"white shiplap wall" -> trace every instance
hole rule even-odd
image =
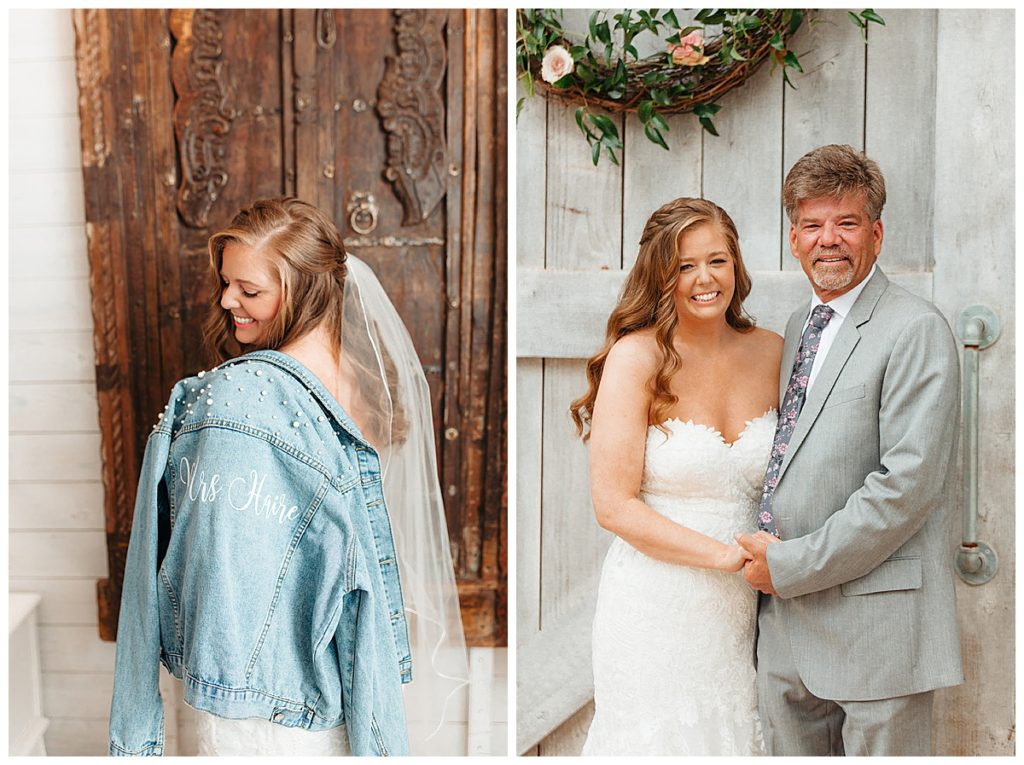
[[[9,16],[10,170],[9,296],[10,300],[10,590],[42,594],[39,616],[44,714],[50,721],[45,740],[49,755],[104,755],[115,647],[97,638],[96,579],[107,577],[100,456],[100,438],[95,387],[74,49],[74,31],[69,10],[51,9],[39,11],[11,11]],[[503,754],[507,747],[507,649],[473,649],[469,659],[480,684],[445,737],[465,743],[472,754]],[[189,751],[188,709],[166,703],[168,752],[175,752],[181,717],[181,752]],[[165,699],[175,687],[164,673]]]
[[[100,754],[104,752],[114,652],[113,645],[98,640],[95,580],[107,576],[100,474],[99,432],[95,388],[74,57],[74,36],[70,13],[62,9],[37,12],[15,11],[9,15],[10,199],[9,265],[10,315],[10,518],[10,590],[41,593],[39,619],[44,715],[51,720],[45,739],[49,754]]]

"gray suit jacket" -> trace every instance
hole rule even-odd
[[[870,700],[912,694],[963,682],[952,570],[950,523],[958,504],[953,492],[959,423],[959,368],[957,347],[945,319],[933,305],[892,284],[878,268],[843,323],[808,394],[782,465],[772,505],[782,542],[768,546],[767,558],[777,596],[760,620],[760,628],[785,630],[802,681],[815,696],[840,700]],[[786,330],[780,387],[786,387],[809,304],[792,314]]]

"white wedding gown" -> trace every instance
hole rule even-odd
[[[197,755],[205,756],[342,756],[351,754],[345,725],[322,731],[311,731],[301,728],[287,727],[262,719],[227,719],[202,711],[196,712]]]
[[[596,710],[583,751],[583,755],[748,755],[764,753],[757,707],[754,660],[757,595],[739,574],[667,564],[648,557],[615,537],[604,561],[593,628],[593,667]],[[652,426],[648,432],[641,497],[652,509],[680,524],[730,544],[736,531],[756,531],[756,509],[777,423],[775,409],[749,422],[732,446],[708,426],[672,419],[665,423],[669,436]]]

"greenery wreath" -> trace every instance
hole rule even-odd
[[[587,35],[571,35],[561,27],[562,11],[553,9],[518,9],[517,14],[517,73],[528,97],[540,90],[580,105],[575,112],[576,122],[591,147],[593,164],[597,165],[603,148],[612,162],[618,164],[616,151],[623,149],[615,122],[596,108],[608,112],[635,112],[648,139],[665,149],[669,148],[663,134],[670,129],[663,114],[694,113],[705,131],[718,136],[712,118],[722,108],[716,101],[727,92],[744,83],[766,59],[783,68],[784,82],[794,88],[788,69],[803,72],[798,56],[786,43],[812,13],[802,9],[700,10],[691,25],[681,27],[673,10],[622,10],[609,17],[610,11],[597,10],[590,15]],[[667,31],[666,50],[641,59],[634,42],[639,34],[648,33],[660,38]],[[859,27],[865,40],[868,22],[884,25],[884,19],[869,8],[859,13],[848,12],[849,19]],[[524,102],[521,97],[517,106],[517,116]]]

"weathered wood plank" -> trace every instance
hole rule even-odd
[[[565,614],[558,624],[548,628],[532,639],[520,643],[517,654],[517,704],[516,749],[519,754],[525,753],[556,729],[568,718],[592,699],[593,689],[591,662],[591,631],[594,609],[594,602],[581,604],[571,613]]]
[[[106,576],[107,567],[103,532],[89,531],[12,531],[10,535],[9,562],[10,569],[25,577]]]
[[[9,427],[12,432],[92,432],[99,433],[99,425],[95,384],[90,382],[20,383],[14,382],[9,387],[10,415]]]
[[[883,257],[889,266],[907,271],[928,271],[932,263],[934,200],[936,61],[936,39],[937,11],[925,9],[906,10],[883,9],[886,27],[871,26],[868,39],[865,129],[865,153],[880,164],[886,183],[888,199],[883,213],[884,233]]]
[[[43,672],[96,672],[100,673],[113,672],[116,647],[114,643],[99,640],[95,628],[87,626],[64,626],[40,625],[39,633],[41,665]]]
[[[10,382],[51,382],[63,381],[92,382],[94,386],[95,374],[92,345],[92,332],[89,328],[75,331],[42,333],[30,332],[13,333],[10,339]]]
[[[100,476],[99,434],[46,434],[40,435],[14,434],[9,437],[10,459],[10,469],[9,480],[14,481],[44,481],[56,479],[78,481],[94,481]]]
[[[695,116],[687,114],[665,116],[671,130],[664,137],[671,148],[669,152],[648,140],[634,114],[626,116],[624,160],[622,268],[629,270],[635,262],[644,225],[652,213],[664,204],[678,197],[698,197],[702,196],[701,181],[701,158],[702,130]]]
[[[81,169],[76,169],[39,172],[35,171],[13,174],[19,192],[10,197],[10,219],[12,224],[18,226],[36,226],[52,224],[85,223],[83,180]]]
[[[604,339],[605,323],[621,289],[626,273],[619,271],[567,272],[520,269],[518,273],[517,353],[518,357],[587,358],[597,351]],[[745,304],[748,311],[757,321],[758,325],[782,333],[790,313],[810,296],[810,286],[803,272],[769,271],[752,273],[753,289]],[[926,273],[887,274],[895,283],[927,299],[931,299],[931,275]]]
[[[9,530],[67,529],[100,531],[104,529],[103,504],[103,488],[97,477],[97,481],[70,482],[14,483],[9,486],[10,509]]]
[[[69,115],[57,116],[11,117],[9,124],[10,145],[18,147],[18,151],[10,153],[10,168],[11,172],[34,171],[57,171],[80,170],[79,126],[76,118]]]
[[[546,193],[546,142],[547,100],[540,95],[528,96],[520,86],[517,97],[525,99],[516,123],[516,260],[518,267],[543,268],[546,245],[545,239]]]
[[[10,291],[10,320],[12,333],[77,330],[93,326],[89,308],[89,287],[87,279],[47,279],[25,279],[17,281],[17,288]],[[39,305],[47,305],[47,310],[43,312],[38,311]]]
[[[576,436],[568,411],[570,403],[585,391],[584,363],[578,360],[548,359],[545,363],[543,422],[543,464],[541,557],[540,624],[542,631],[582,603],[594,602],[601,564],[612,534],[601,529],[594,518],[590,495],[587,449]]]
[[[58,59],[10,62],[9,104],[16,105],[19,116],[60,116],[77,114],[77,91],[75,85],[74,69],[75,65],[72,59],[63,57]],[[12,214],[11,222],[17,221]]]
[[[953,755],[1012,755],[1015,751],[1014,688],[1015,572],[1015,505],[1014,394],[1016,340],[1014,185],[1014,71],[1010,54],[1014,46],[1014,12],[1010,10],[939,10],[937,24],[935,159],[934,272],[936,303],[953,321],[965,307],[978,303],[990,307],[1004,323],[999,341],[981,352],[978,538],[994,547],[999,557],[999,569],[993,581],[975,588],[956,580],[958,607],[966,683],[937,694],[934,726],[937,753]],[[972,45],[971,41],[985,40],[985,46]]]
[[[621,225],[622,191],[621,168],[611,163],[605,156],[596,168],[592,163],[589,149],[575,122],[575,107],[549,99],[547,125],[546,254],[545,265],[549,268],[619,268],[621,261]],[[621,117],[613,117],[618,123],[621,136]]]
[[[27,59],[37,60],[46,58],[59,59],[69,59],[68,52],[73,49],[74,40],[69,11],[56,7],[9,10],[8,24],[12,32],[9,37],[8,57],[12,61]]]
[[[97,613],[95,605],[96,591],[96,580],[91,577],[49,578],[27,577],[12,568],[13,572],[9,581],[10,592],[28,592],[40,594],[42,598],[38,612],[39,625],[68,625],[91,626],[95,632],[97,621]]]
[[[87,241],[84,226],[77,223],[70,224],[20,225],[12,226],[9,232],[10,251],[9,255],[10,273],[11,279],[44,279],[49,280],[74,278],[88,279]]]
[[[516,598],[517,608],[516,631],[517,641],[523,641],[533,635],[540,627],[541,521],[541,495],[543,416],[543,362],[539,359],[519,359],[516,368],[517,387],[516,392],[516,545],[517,553]]]
[[[782,221],[782,116],[784,83],[780,71],[772,73],[770,63],[765,63],[747,83],[725,95],[720,101],[723,110],[713,119],[720,137],[705,135],[703,139],[703,196],[724,208],[738,227],[741,252],[748,271],[781,269],[781,257],[778,234]]]

